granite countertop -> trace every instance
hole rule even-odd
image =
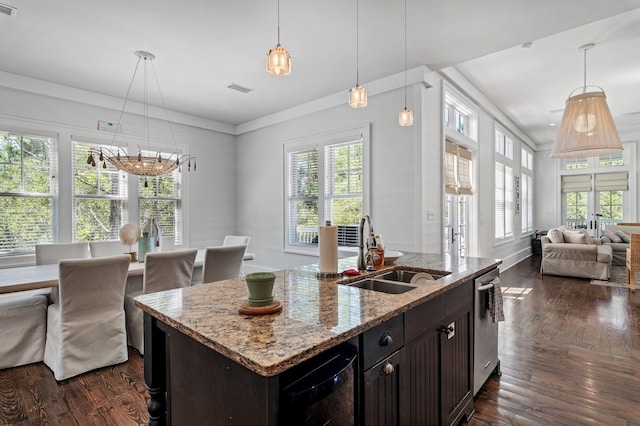
[[[265,377],[276,375],[289,368],[361,333],[499,265],[501,260],[414,253],[406,253],[392,265],[384,265],[387,271],[399,266],[452,272],[443,278],[401,294],[389,294],[336,284],[360,279],[364,276],[345,278],[316,278],[317,263],[293,269],[277,271],[274,292],[275,298],[282,303],[283,311],[274,314],[254,316],[239,314],[238,307],[248,296],[245,279],[240,278],[138,296],[135,304],[156,318],[212,349]],[[339,260],[339,271],[357,267],[357,257],[351,257]]]

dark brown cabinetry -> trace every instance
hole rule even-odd
[[[362,366],[362,389],[363,425],[370,426],[384,425],[389,426],[404,424],[401,418],[400,402],[402,381],[404,352],[404,317],[400,315],[385,322],[367,331],[361,335],[361,352],[363,361]]]
[[[405,313],[405,356],[401,404],[401,410],[405,411],[407,416],[407,424],[436,425],[451,425],[459,423],[463,416],[469,417],[473,411],[472,389],[473,371],[473,287],[470,281],[426,303]]]

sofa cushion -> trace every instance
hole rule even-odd
[[[604,232],[604,236],[608,238],[614,243],[619,243],[623,241],[614,231],[610,230],[605,230]]]
[[[564,242],[566,243],[575,244],[587,244],[587,242],[586,235],[580,232],[567,230],[564,230],[563,233]]]
[[[603,245],[597,247],[597,261],[601,263],[609,263],[612,261],[613,253],[611,246]]]
[[[563,243],[564,241],[563,231],[557,228],[553,228],[548,231],[547,236],[549,239],[551,243]]]
[[[612,242],[608,237],[604,236],[601,237],[601,242],[604,243],[612,243]]]
[[[621,230],[614,230],[615,234],[625,243],[630,243],[630,236],[625,232]]]

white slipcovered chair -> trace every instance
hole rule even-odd
[[[36,265],[52,264],[56,264],[62,259],[71,259],[90,258],[91,254],[89,246],[86,242],[82,242],[78,243],[41,244],[36,245]]]
[[[18,297],[0,300],[0,369],[15,367],[36,362],[42,361],[44,357],[47,313],[47,296],[40,294],[29,294]]]
[[[145,266],[142,291],[128,293],[125,298],[125,306],[128,344],[138,350],[140,354],[144,355],[143,311],[135,305],[134,298],[139,295],[183,287],[187,287],[191,285],[194,265],[197,249],[147,253],[145,257]]]
[[[124,294],[130,258],[127,254],[93,259],[68,259],[59,261],[59,274],[58,301],[48,307],[47,318],[47,332],[44,356],[44,362],[53,372],[57,381],[63,380],[91,370],[127,361],[128,357],[124,309]]]
[[[202,283],[206,283],[235,278],[240,276],[242,263],[246,247],[245,245],[234,245],[228,246],[210,247],[206,249],[203,267],[203,274]]]
[[[96,258],[112,256],[123,254],[133,251],[131,247],[124,245],[118,240],[112,240],[108,241],[93,241],[89,242],[89,245],[91,257]]]

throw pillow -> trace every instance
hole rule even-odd
[[[628,234],[621,230],[615,230],[615,234],[625,243],[630,243],[630,237]]]
[[[614,232],[610,230],[605,230],[604,232],[604,236],[608,238],[614,243],[618,243],[622,242],[622,239]]]
[[[610,243],[612,242],[608,237],[604,236],[601,237],[601,242],[604,243]]]
[[[586,235],[581,232],[577,231],[573,231],[565,230],[564,232],[563,230],[563,235],[565,243],[576,244],[587,244],[587,242]]]
[[[555,228],[548,230],[547,236],[549,239],[551,243],[562,243],[564,242],[564,238],[562,230]]]

